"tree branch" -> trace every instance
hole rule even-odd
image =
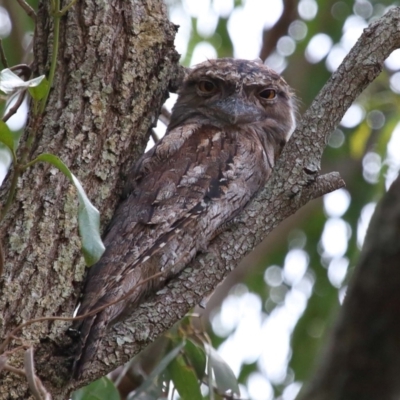
[[[94,0],[79,1],[61,20],[58,68],[46,112],[31,151],[33,157],[44,150],[56,153],[71,167],[103,215],[103,226],[107,223],[115,207],[123,183],[121,177],[142,152],[152,123],[156,118],[167,87],[175,86],[179,79],[176,53],[172,50],[174,27],[167,22],[165,9],[159,0],[147,0],[146,5],[132,0],[104,2],[101,9]],[[200,254],[187,269],[154,297],[139,307],[128,320],[113,327],[103,341],[89,373],[79,382],[67,382],[69,377],[62,375],[60,357],[49,354],[46,344],[38,344],[39,338],[60,338],[65,330],[65,323],[51,323],[24,328],[24,341],[36,344],[36,366],[44,384],[55,398],[65,398],[67,392],[106,373],[126,361],[170,327],[205,296],[277,225],[308,201],[344,185],[338,174],[317,177],[321,158],[328,137],[356,97],[381,71],[384,59],[395,49],[400,47],[400,8],[396,7],[369,27],[349,55],[318,96],[303,118],[291,141],[287,145],[267,186],[246,208],[234,230],[223,233],[212,242],[206,254]],[[19,191],[0,232],[5,254],[4,274],[0,289],[1,331],[2,336],[14,326],[31,318],[47,315],[71,315],[84,274],[76,225],[77,200],[75,194],[62,176],[48,167],[39,165],[21,175],[19,182]],[[43,2],[39,10],[35,40],[36,74],[45,72],[51,46],[47,2]],[[4,382],[0,398],[27,398],[25,385],[9,379]],[[16,355],[10,362],[16,367],[22,366]],[[3,201],[7,187],[1,189],[0,196]]]
[[[295,19],[297,15],[297,9],[298,1],[294,0],[284,0],[284,9],[282,15],[276,23],[271,29],[263,31],[262,42],[262,46],[260,52],[260,57],[264,62],[276,47],[278,41],[283,35],[287,34],[289,26]]]
[[[21,140],[18,156],[26,152],[29,161],[42,152],[50,152],[60,157],[80,180],[87,194],[101,213],[103,227],[108,223],[124,185],[124,177],[132,164],[143,153],[149,133],[168,94],[168,88],[174,87],[181,78],[182,70],[178,63],[179,57],[173,46],[176,27],[168,21],[166,8],[161,0],[111,0],[100,4],[93,0],[80,0],[61,19],[56,74],[45,113],[41,119],[30,117],[28,126]],[[77,194],[64,176],[48,165],[42,163],[27,170],[18,178],[16,196],[1,226],[0,239],[4,253],[4,272],[0,278],[0,337],[3,338],[19,324],[36,317],[49,316],[72,316],[85,272],[77,226]],[[48,74],[49,62],[53,49],[53,32],[48,1],[41,1],[38,12],[34,44],[35,62],[33,66],[34,75]],[[35,346],[35,361],[51,358],[51,354],[40,352],[39,339],[61,337],[69,323],[57,321],[27,326],[19,334],[24,342]],[[20,399],[30,397],[27,382],[3,371],[0,399]],[[22,368],[22,354],[12,353],[7,361],[15,368]],[[46,376],[50,374],[50,363],[35,364],[39,375]],[[0,190],[0,203],[4,204],[11,183],[9,178]],[[25,146],[30,132],[35,132],[32,147]]]
[[[267,234],[282,221],[297,211],[302,205],[315,198],[343,186],[343,182],[336,173],[317,177],[322,155],[330,134],[339,123],[344,113],[365,87],[373,81],[382,70],[383,62],[393,50],[400,47],[400,7],[395,7],[380,19],[372,23],[365,31],[339,68],[332,76],[304,115],[293,137],[286,146],[266,187],[253,199],[240,216],[240,221],[235,228],[220,235],[210,244],[208,253],[198,255],[185,271],[154,297],[140,306],[127,321],[112,327],[100,346],[97,359],[93,361],[90,372],[85,378],[86,382],[102,375],[116,366],[126,361],[161,334],[212,291],[228,272],[235,268],[239,261],[264,239]],[[75,383],[69,387],[75,387]]]
[[[394,399],[400,397],[400,384],[398,379],[400,372],[400,326],[399,322],[400,302],[400,271],[399,267],[400,253],[399,239],[400,235],[400,175],[378,205],[370,223],[358,264],[351,279],[344,304],[342,308],[333,333],[322,357],[313,379],[298,400],[331,400],[335,399],[358,400]]]

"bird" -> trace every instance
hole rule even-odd
[[[106,249],[100,260],[88,270],[77,316],[83,315],[124,297],[121,301],[73,323],[69,331],[78,335],[78,343],[73,365],[73,376],[80,377],[94,357],[98,347],[108,328],[129,315],[148,296],[164,287],[170,279],[180,273],[195,257],[198,252],[205,252],[211,240],[215,237],[238,216],[248,202],[265,184],[271,174],[277,159],[296,126],[296,103],[293,91],[279,74],[258,60],[223,58],[209,60],[188,69],[178,91],[178,95],[165,136],[138,160],[128,174],[125,197],[118,206],[103,236],[103,241]]]

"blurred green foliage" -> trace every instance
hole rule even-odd
[[[272,288],[264,280],[265,270],[273,264],[284,268],[286,255],[293,245],[290,239],[293,232],[302,232],[307,240],[300,246],[308,255],[308,274],[313,277],[313,287],[304,312],[295,327],[291,337],[291,354],[287,369],[287,375],[274,384],[275,397],[279,396],[294,381],[306,382],[313,370],[317,354],[321,347],[339,307],[339,297],[343,295],[347,282],[359,254],[357,234],[360,217],[365,206],[378,200],[384,194],[386,175],[389,167],[386,159],[387,145],[399,120],[400,102],[399,95],[390,89],[390,78],[394,72],[385,69],[376,81],[372,83],[357,101],[364,115],[353,128],[340,127],[335,133],[323,156],[322,172],[339,171],[346,182],[346,190],[350,193],[351,201],[345,213],[338,217],[344,220],[350,232],[345,253],[341,255],[349,260],[348,276],[339,287],[332,284],[328,274],[330,258],[323,254],[321,237],[327,222],[331,218],[323,208],[321,201],[315,201],[307,207],[307,211],[300,210],[298,217],[287,222],[284,237],[280,236],[273,247],[263,249],[263,256],[256,260],[251,258],[245,261],[249,271],[245,279],[245,284],[250,292],[257,294],[262,304],[262,320],[269,318],[275,309],[282,306],[285,300],[277,301],[271,297]],[[295,49],[290,56],[280,55],[287,64],[283,72],[284,77],[294,89],[299,99],[299,114],[305,111],[331,74],[324,56],[319,62],[311,63],[305,55],[310,40],[322,32],[330,37],[334,46],[344,40],[344,25],[355,15],[369,23],[373,19],[382,15],[386,7],[397,4],[388,0],[309,0],[317,5],[317,12],[314,18],[302,19],[298,12],[298,1],[293,10],[293,21],[301,21],[306,27],[305,37],[295,41]],[[169,8],[181,7],[187,18],[190,28],[186,51],[182,56],[181,62],[185,65],[190,65],[196,46],[201,42],[206,42],[213,46],[218,57],[230,57],[234,55],[235,44],[230,35],[228,27],[230,15],[219,16],[214,33],[204,38],[197,30],[197,18],[188,14],[182,6],[183,0],[167,0]],[[3,0],[2,5],[8,11],[14,27],[8,37],[3,38],[3,45],[10,66],[27,61],[30,51],[25,48],[34,29],[33,21],[24,14],[14,0]],[[249,377],[261,368],[257,361],[243,363],[238,376],[239,381],[245,388]],[[366,154],[377,154],[382,160],[373,178],[367,178]],[[209,330],[214,347],[221,345],[235,333],[222,337]],[[182,357],[175,362],[172,374],[185,365]],[[233,10],[243,7],[247,1],[234,0]],[[287,293],[292,289],[292,285],[284,280],[280,285]],[[373,124],[373,115],[383,118],[383,124]],[[29,4],[37,10],[37,0],[30,0]],[[284,7],[291,7],[291,1],[284,1]],[[238,296],[233,288],[230,295]],[[284,35],[288,35],[289,24]],[[211,0],[211,6],[218,0]],[[183,391],[182,385],[178,390]],[[281,397],[285,400],[290,397]]]
[[[338,135],[344,135],[342,145],[333,144],[326,149],[323,159],[322,171],[339,171],[346,181],[346,187],[351,197],[350,205],[342,217],[351,232],[344,257],[349,260],[349,268],[347,277],[339,288],[333,285],[328,277],[329,258],[322,260],[321,236],[329,216],[323,211],[321,202],[315,201],[305,217],[300,219],[300,223],[288,229],[288,237],[291,230],[301,230],[306,236],[306,244],[303,248],[309,256],[309,271],[315,279],[312,294],[308,301],[306,309],[295,327],[291,340],[292,353],[288,368],[294,371],[294,377],[275,385],[275,393],[277,397],[292,380],[303,381],[308,379],[314,368],[316,357],[331,326],[339,306],[339,292],[346,287],[347,282],[359,254],[359,248],[357,242],[357,232],[360,216],[365,205],[371,202],[375,202],[384,194],[386,173],[388,167],[385,163],[387,144],[399,120],[399,95],[390,89],[389,79],[393,72],[385,69],[378,79],[370,85],[357,101],[364,114],[359,123],[353,128],[339,127]],[[287,66],[283,72],[284,77],[294,89],[299,99],[300,115],[306,109],[329,78],[331,73],[326,64],[326,57],[316,63],[310,63],[304,55],[311,39],[321,32],[330,37],[334,45],[343,41],[344,25],[350,16],[364,18],[367,23],[383,14],[387,6],[392,6],[393,2],[389,1],[317,0],[318,11],[315,17],[310,20],[303,20],[307,28],[307,33],[303,40],[296,40],[296,47],[294,52],[286,58]],[[250,271],[245,280],[248,290],[259,295],[266,315],[271,315],[272,310],[279,305],[270,300],[270,289],[263,279],[265,269],[271,265],[283,266],[289,247],[289,240],[282,240],[272,248],[265,248],[264,255]],[[192,29],[186,53],[182,58],[183,64],[188,65],[197,43],[205,40],[211,44],[218,43],[216,50],[219,57],[233,56],[234,44],[230,38],[225,22],[229,17],[220,18],[213,36],[204,39],[196,30],[196,19],[192,17]],[[381,167],[374,182],[368,181],[363,176],[365,155],[370,152],[378,154],[382,160]],[[249,376],[260,368],[256,361],[249,364],[243,364],[239,376],[239,382],[245,385]],[[367,119],[378,110],[384,116],[384,125],[375,129]],[[212,333],[213,344],[217,347],[225,342],[225,338]],[[283,286],[290,290],[290,285],[283,282]],[[289,6],[290,2],[286,1],[285,6]],[[298,15],[294,19],[302,20]],[[234,336],[234,331],[228,337]]]

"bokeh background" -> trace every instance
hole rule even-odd
[[[323,157],[322,172],[339,171],[347,187],[310,203],[282,224],[233,272],[208,301],[207,308],[202,313],[214,346],[229,364],[238,378],[243,399],[266,400],[293,400],[313,370],[315,359],[345,295],[347,282],[358,257],[369,221],[376,203],[397,175],[400,168],[400,50],[396,50],[385,62],[385,69],[349,109],[338,128],[332,133]],[[298,97],[299,117],[307,108],[320,89],[339,65],[367,25],[384,14],[396,2],[359,0],[166,0],[170,18],[179,28],[175,43],[183,65],[190,66],[210,58],[229,57],[252,59],[260,57],[268,65],[283,75]],[[33,23],[21,10],[15,0],[1,0],[0,5],[0,35],[10,65],[31,61]],[[7,122],[12,130],[19,131],[25,123],[27,108],[26,104]],[[4,150],[0,155],[0,174],[3,178],[11,159]],[[160,122],[156,133],[161,137],[166,127]],[[166,105],[171,108],[177,96],[172,94]],[[37,8],[37,1],[29,1],[33,8]],[[154,144],[151,138],[148,148]]]

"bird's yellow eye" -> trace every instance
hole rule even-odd
[[[202,93],[205,94],[211,94],[216,90],[216,86],[213,82],[206,80],[201,80],[197,85],[198,90]]]
[[[275,98],[276,96],[276,91],[273,89],[265,89],[260,92],[259,91],[259,96],[264,99],[271,100]]]

